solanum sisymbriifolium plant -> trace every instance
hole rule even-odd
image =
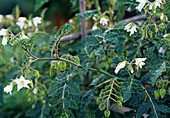
[[[168,117],[170,112],[169,103],[170,88],[169,85],[169,40],[170,42],[168,11],[170,2],[163,0],[116,0],[104,2],[106,5],[100,4],[99,0],[95,0],[95,10],[88,10],[75,16],[76,21],[70,21],[72,24],[65,23],[58,31],[45,32],[42,23],[44,23],[43,19],[43,15],[30,18],[22,17],[15,17],[11,18],[11,27],[1,29],[0,33],[2,44],[2,51],[9,45],[14,49],[13,51],[16,62],[11,61],[13,64],[10,71],[13,75],[13,78],[9,78],[4,87],[4,92],[12,96],[22,91],[26,93],[28,102],[32,103],[32,107],[27,111],[26,115],[32,117],[39,116],[43,117],[72,118],[81,116],[85,116],[89,113],[91,117],[113,117],[115,113],[113,107],[119,107],[121,108],[128,107],[129,114],[125,114],[125,117],[133,116],[134,117],[141,117],[145,114],[149,117],[154,117],[158,118],[163,117]],[[81,42],[76,42],[71,49],[77,53],[69,53],[69,51],[62,50],[68,43],[61,43],[62,38],[72,32],[75,27],[74,22],[80,23],[78,22],[83,18],[92,19],[94,23],[91,29],[92,31],[91,35],[86,36],[86,40]],[[133,11],[135,11],[139,14],[146,14],[146,19],[140,24],[135,21],[122,23],[118,23],[121,9],[122,6]],[[14,33],[12,26],[19,27],[18,31]],[[0,22],[4,22],[5,18],[1,14],[0,18]],[[92,2],[87,2],[87,8],[91,8]],[[23,52],[18,51],[23,50]]]

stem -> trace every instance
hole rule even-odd
[[[156,117],[157,118],[158,118],[156,110],[152,100],[148,92],[147,91],[146,89],[145,92],[149,98],[150,101],[153,107]],[[141,87],[144,89],[145,89],[143,86]]]
[[[81,65],[73,62],[65,59],[63,58],[39,58],[31,54],[26,48],[22,47],[22,50],[23,48],[25,52],[26,50],[26,52],[29,56],[33,58],[33,61],[32,62],[38,61],[42,61],[55,60],[63,61],[74,65],[80,68],[83,68]],[[112,78],[116,77],[107,72],[100,69],[89,68],[88,70],[93,71],[99,72],[108,76]],[[119,78],[121,80],[125,80],[120,78]]]
[[[25,52],[26,50],[26,53],[34,59],[37,59],[39,57],[36,57],[30,53],[27,49],[22,46],[22,48]]]
[[[111,87],[110,92],[108,97],[107,100],[107,110],[109,106],[109,102],[110,96],[112,93],[113,86],[114,82],[114,78],[111,85]],[[117,79],[117,78],[116,77],[116,79]]]

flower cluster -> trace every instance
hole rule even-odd
[[[126,25],[124,29],[125,30],[127,30],[127,32],[130,32],[130,37],[133,33],[134,35],[134,32],[137,32],[136,28],[138,27],[134,24],[132,23],[130,23]]]
[[[17,85],[17,91],[18,91],[24,87],[29,89],[30,87],[27,85],[31,83],[31,81],[29,80],[27,80],[21,75],[19,79],[17,78],[11,82],[11,84],[6,86],[4,89],[4,92],[12,94],[13,84],[16,83]]]
[[[143,65],[145,65],[144,61],[148,58],[137,58],[136,57],[135,62],[136,60],[135,65],[137,65],[137,69],[138,67],[142,68]],[[127,65],[125,64],[129,62],[126,61],[122,61],[124,62],[120,62],[117,66],[114,72],[117,74],[120,70],[121,69],[125,67]],[[130,65],[130,69],[131,73],[133,73],[133,69],[131,65],[131,62]]]
[[[151,10],[154,8],[155,10],[157,7],[161,7],[162,1],[163,0],[155,0],[154,2],[150,2],[147,0],[136,0],[136,2],[139,2],[139,5],[135,8],[139,10],[140,13],[141,11],[147,2],[148,4],[146,5],[150,8],[148,9]]]
[[[27,20],[27,18],[25,17],[19,17],[17,23],[16,21],[16,25],[18,25],[19,26],[21,30],[25,28],[27,28],[27,26],[30,26],[30,28],[33,24],[35,27],[39,26],[37,25],[42,23],[41,22],[42,18],[40,17],[36,17],[31,20]]]
[[[12,20],[13,21],[14,20],[14,16],[11,14],[5,15],[4,17],[1,13],[0,16],[0,23],[4,22],[3,21],[3,19]]]
[[[104,25],[108,25],[107,21],[108,23],[108,19],[107,19],[103,17],[100,19],[100,25],[101,23],[104,27]]]
[[[11,31],[7,29],[5,29],[3,28],[0,30],[0,36],[3,36],[2,43],[4,46],[7,45],[7,42],[8,42],[9,38],[13,37],[14,38],[15,36],[13,34],[10,34],[11,33]],[[22,39],[28,39],[30,37],[27,36],[22,32],[18,34],[20,37],[21,41]],[[12,37],[11,35],[13,35]],[[11,36],[11,37],[10,36]]]

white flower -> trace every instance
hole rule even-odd
[[[2,40],[2,43],[4,46],[7,45],[7,38],[4,36]]]
[[[144,61],[148,58],[137,58],[134,60],[136,60],[135,64],[141,68],[142,68],[143,64],[144,65],[146,64],[142,61]]]
[[[126,64],[126,61],[122,61],[124,62],[120,62],[117,66],[114,72],[117,74],[118,73],[120,69],[124,68]]]
[[[32,26],[32,22],[30,20],[28,23],[29,26]]]
[[[7,15],[5,15],[5,18],[12,20],[14,20],[14,16],[11,14]]]
[[[11,83],[10,85],[8,85],[4,88],[4,92],[9,93],[10,93],[11,96],[12,92],[13,87]]]
[[[8,30],[3,28],[0,30],[0,36],[3,36],[2,43],[4,46],[7,45],[7,38],[6,37]]]
[[[138,9],[141,13],[142,8],[145,6],[146,2],[146,0],[136,0],[136,2],[140,2],[138,6],[135,8]]]
[[[164,16],[164,14],[161,14],[160,19],[163,20]]]
[[[69,21],[69,23],[73,23],[73,19],[69,19],[68,23]]]
[[[43,18],[39,17],[36,17],[34,18],[33,19],[33,23],[37,28],[37,25],[41,23],[41,19]]]
[[[0,14],[0,24],[3,20],[3,15]]]
[[[163,47],[159,47],[161,48],[157,51],[160,53],[164,54],[165,53],[165,49],[164,51]]]
[[[27,37],[24,33],[22,34],[21,35],[21,40],[24,39],[29,39],[28,35]]]
[[[96,25],[95,24],[92,28],[92,30],[97,30],[98,29]]]
[[[23,28],[25,24],[24,22],[17,22],[16,24],[21,28],[19,29],[23,29]]]
[[[7,33],[7,29],[2,28],[0,31],[0,36],[5,36]]]
[[[108,24],[107,21],[108,23],[108,19],[104,18],[101,18],[100,20],[100,24],[104,25],[103,26]]]
[[[18,22],[25,22],[26,21],[26,17],[19,17],[18,20]]]
[[[155,9],[158,7],[162,7],[160,5],[162,2],[162,0],[155,0],[154,5]]]
[[[33,90],[34,95],[35,93],[36,95],[38,91],[35,87]]]
[[[17,86],[17,91],[18,91],[24,87],[29,88],[27,89],[31,88],[27,85],[31,83],[31,81],[29,80],[25,80],[25,78],[21,75],[20,79],[17,78],[13,81],[16,82]]]
[[[136,27],[137,26],[132,23],[130,23],[126,25],[124,29],[125,30],[127,30],[127,32],[130,32],[130,37],[133,33],[134,35],[134,32],[137,32]]]
[[[16,24],[21,28],[19,29],[23,29],[25,24],[26,18],[24,17],[19,17],[18,20],[18,22]]]

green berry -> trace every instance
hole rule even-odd
[[[99,107],[99,108],[102,112],[105,108],[105,105],[104,104],[100,104]]]
[[[155,97],[155,99],[159,99],[160,95],[158,90],[157,89],[154,93]]]
[[[116,106],[121,107],[122,107],[122,103],[119,101],[118,100],[115,104]]]
[[[105,117],[109,117],[110,115],[110,110],[106,110],[104,111]]]
[[[103,102],[104,101],[100,98],[97,98],[97,104],[99,104]]]
[[[165,95],[166,93],[166,90],[164,89],[160,89],[160,95],[162,99]]]

